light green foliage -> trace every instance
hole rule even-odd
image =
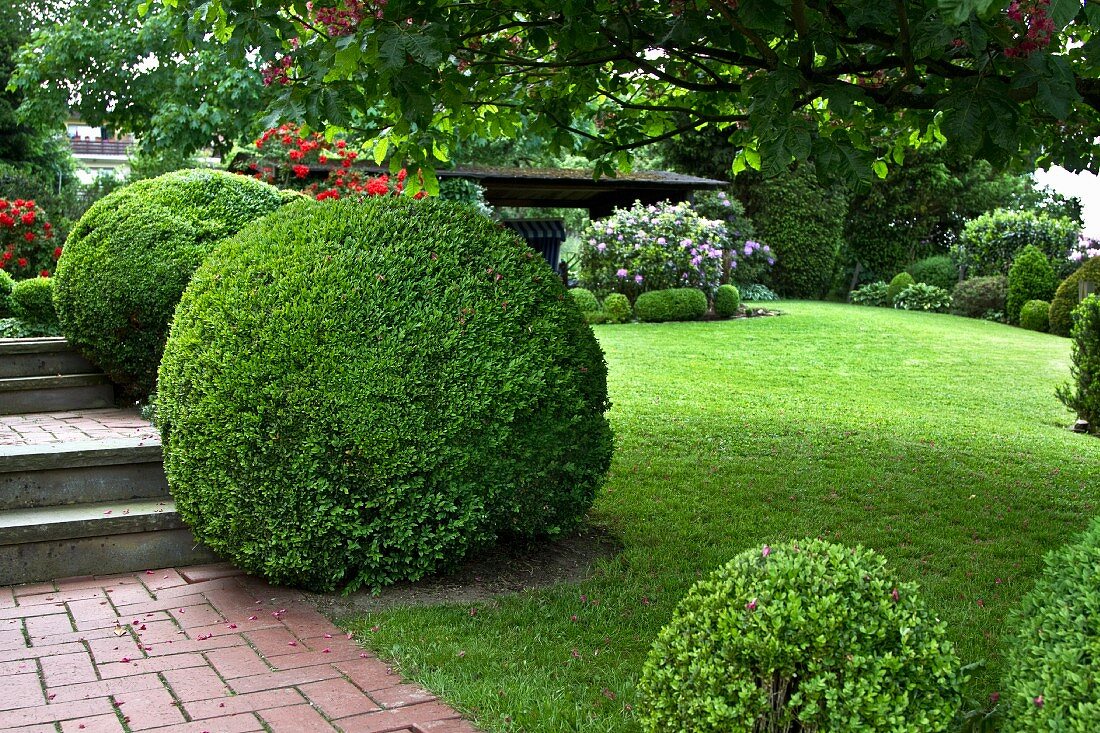
[[[569,289],[569,292],[582,314],[592,313],[600,311],[600,305],[598,299],[589,289],[577,287]]]
[[[946,730],[958,707],[963,676],[942,622],[935,620],[918,596],[916,584],[899,581],[875,552],[808,539],[770,547],[748,549],[695,585],[677,607],[669,624],[661,630],[647,659],[639,686],[642,728],[653,733],[749,733],[760,730],[863,731],[939,733]]]
[[[952,304],[951,293],[946,289],[923,283],[914,283],[901,291],[894,300],[894,307],[903,310],[916,310],[930,312],[947,312]]]
[[[1003,276],[987,276],[968,279],[959,283],[952,292],[952,313],[973,318],[986,318],[993,314],[1003,314],[1007,295],[1007,278]]]
[[[603,354],[573,301],[545,261],[515,236],[461,204],[380,196],[360,202],[300,200],[222,242],[200,267],[178,306],[160,373],[157,402],[168,480],[181,515],[203,542],[244,569],[274,582],[316,589],[372,587],[416,579],[452,564],[501,536],[527,541],[569,532],[585,514],[606,474],[612,449]]]
[[[1100,257],[1087,259],[1078,269],[1069,276],[1059,285],[1051,302],[1050,319],[1050,332],[1060,336],[1070,336],[1073,323],[1071,314],[1078,304],[1080,292],[1079,283],[1083,281],[1096,283],[1100,289]]]
[[[1025,329],[1042,332],[1049,331],[1049,321],[1050,303],[1043,300],[1030,300],[1025,303],[1020,312],[1019,325]]]
[[[10,294],[12,315],[16,318],[28,324],[45,328],[57,328],[58,320],[53,301],[54,279],[38,277],[16,282]]]
[[[771,179],[761,179],[757,176],[742,176],[738,178],[740,195],[761,236],[774,252],[777,263],[769,281],[781,296],[797,298],[820,298],[824,295],[832,280],[841,243],[844,237],[844,221],[847,210],[847,196],[840,189],[821,184],[811,168],[804,167]]]
[[[721,130],[736,153],[733,169],[758,168],[769,177],[786,171],[793,161],[812,161],[819,174],[866,184],[873,175],[887,175],[907,149],[947,138],[958,157],[1031,164],[1040,149],[1046,160],[1079,169],[1094,164],[1095,140],[1100,134],[1095,31],[1099,22],[1092,3],[1054,2],[1052,42],[1032,53],[1015,53],[1029,29],[1009,20],[988,0],[909,0],[903,5],[866,0],[823,6],[717,2],[683,3],[639,2],[624,9],[593,2],[458,3],[438,1],[368,5],[348,20],[324,23],[319,8],[288,0],[173,0],[169,4],[187,40],[198,43],[214,33],[238,65],[258,59],[274,64],[288,57],[287,88],[277,83],[273,117],[302,120],[317,129],[332,125],[383,130],[392,155],[413,169],[447,159],[456,141],[473,136],[538,136],[554,151],[581,148],[605,172],[627,162],[630,151],[707,125]]]
[[[1064,731],[1068,733],[1086,733],[1096,730],[1100,717],[1100,520],[1094,520],[1089,529],[1069,544],[1047,554],[1044,559],[1044,571],[1013,617],[1010,626],[1013,636],[1007,661],[1008,674],[1005,682],[1003,698],[1009,707],[1004,729],[1005,733],[1031,733],[1035,731]]]
[[[24,322],[18,318],[0,318],[0,338],[23,338],[49,336],[61,336],[60,330],[56,324],[46,325]]]
[[[716,292],[714,298],[714,306],[715,314],[720,317],[727,318],[734,316],[738,313],[740,306],[740,295],[736,287],[732,285],[726,284],[719,287]]]
[[[851,292],[850,297],[852,303],[858,305],[863,305],[879,307],[890,307],[894,304],[889,296],[889,284],[883,281],[877,281],[865,285]]]
[[[908,272],[901,272],[894,276],[890,282],[887,289],[887,301],[889,305],[894,305],[898,296],[907,288],[915,284],[914,278]]]
[[[779,300],[778,295],[768,287],[757,283],[748,285],[739,285],[738,289],[744,302],[766,302]]]
[[[243,176],[208,170],[191,170],[140,181],[113,192],[93,205],[73,228],[56,272],[56,306],[62,329],[69,340],[104,371],[128,396],[138,400],[153,392],[158,367],[174,309],[195,268],[218,241],[283,205],[284,199],[278,189]]]
[[[611,293],[604,299],[603,310],[608,323],[625,323],[631,320],[633,316],[633,310],[628,299],[625,295],[618,293]]]
[[[1006,314],[1010,323],[1018,323],[1023,304],[1030,300],[1042,300],[1049,301],[1055,293],[1057,283],[1054,270],[1045,254],[1033,245],[1028,245],[1017,254],[1008,273],[1008,287],[1006,299]]]
[[[952,259],[945,255],[936,255],[919,260],[908,267],[906,271],[912,276],[915,282],[929,284],[950,291],[959,283],[959,273],[958,268]]]
[[[15,283],[10,274],[5,270],[0,270],[0,318],[6,318],[12,316],[12,309],[11,294]]]
[[[706,296],[699,290],[692,288],[677,288],[673,289],[649,291],[640,295],[635,302],[634,311],[638,319],[643,322],[686,321],[699,319],[706,313],[708,305]]]
[[[1088,422],[1090,432],[1100,435],[1100,297],[1092,294],[1078,305],[1072,314],[1073,324],[1071,335],[1073,342],[1072,364],[1071,371],[1073,382],[1059,389],[1057,394],[1060,400],[1070,409],[1076,411],[1078,418]]]
[[[1028,245],[1035,245],[1051,262],[1059,264],[1059,275],[1064,277],[1074,267],[1068,256],[1078,240],[1078,227],[1075,221],[1030,211],[1014,211],[1001,209],[984,214],[968,222],[963,229],[954,253],[968,277],[1007,274],[1016,256]]]

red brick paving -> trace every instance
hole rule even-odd
[[[403,680],[373,655],[366,652],[292,591],[276,588],[221,564],[102,577],[83,577],[0,589],[0,675],[5,680],[0,702],[0,731],[31,733],[245,733],[268,731],[275,733],[477,733],[476,728],[428,692]]]
[[[159,433],[150,423],[142,418],[136,408],[107,408],[62,412],[0,416],[0,446],[41,445],[68,442],[77,442],[132,438],[146,439],[152,442],[159,442]]]

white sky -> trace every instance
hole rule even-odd
[[[1084,234],[1094,239],[1100,239],[1100,179],[1097,175],[1089,173],[1074,174],[1060,167],[1053,167],[1048,170],[1037,170],[1034,175],[1037,182],[1047,186],[1064,195],[1077,197],[1083,202]]]

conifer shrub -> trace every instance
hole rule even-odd
[[[1070,336],[1073,323],[1071,314],[1079,302],[1079,281],[1094,282],[1100,287],[1100,257],[1095,257],[1087,260],[1074,272],[1070,275],[1059,285],[1051,302],[1050,317],[1050,332],[1060,336]]]
[[[634,311],[639,321],[648,322],[683,321],[698,320],[706,313],[708,306],[707,299],[702,291],[692,288],[676,288],[672,289],[650,291],[640,294],[635,302]]]
[[[1016,257],[1009,271],[1006,301],[1006,314],[1010,323],[1018,323],[1023,305],[1030,300],[1040,300],[1049,301],[1055,293],[1056,284],[1055,273],[1049,261],[1042,251],[1032,245],[1027,245]]]
[[[1066,406],[1077,413],[1078,418],[1087,422],[1091,433],[1100,435],[1100,296],[1090,294],[1072,313],[1073,325],[1071,336],[1073,340],[1071,363],[1071,383],[1059,389],[1057,395]]]
[[[1008,624],[1015,630],[1007,655],[1007,674],[1002,698],[1008,705],[1004,728],[1005,733],[1031,733],[1035,731],[1095,731],[1100,720],[1100,521],[1094,520],[1088,530],[1071,543],[1049,553],[1044,559],[1044,569],[1031,592],[1025,597]]]
[[[59,325],[53,301],[54,282],[53,278],[38,277],[15,282],[10,295],[12,315],[22,321],[30,325],[47,328],[53,328]]]
[[[1022,308],[1020,314],[1019,323],[1021,327],[1030,330],[1042,332],[1048,331],[1049,327],[1049,321],[1050,303],[1043,300],[1029,300]]]
[[[380,196],[365,201],[297,201],[218,245],[196,272],[178,307],[160,371],[157,402],[166,471],[179,512],[200,541],[248,571],[277,583],[316,589],[371,587],[418,578],[451,564],[500,537],[531,539],[558,535],[574,527],[589,508],[609,466],[612,448],[603,353],[572,298],[543,259],[515,235],[459,203]]]
[[[252,221],[274,211],[290,198],[272,186],[238,175],[210,170],[184,170],[137,182],[117,190],[93,204],[71,231],[56,271],[56,306],[61,327],[68,340],[102,369],[130,398],[141,399],[153,392],[158,367],[174,309],[195,268],[215,244]]]
[[[898,581],[875,552],[816,540],[805,540],[745,551],[690,589],[655,642],[641,673],[642,729],[653,732],[720,733],[763,731],[876,731],[933,733],[947,730],[958,707],[964,676],[942,623],[932,617],[919,598],[915,584]]]
[[[900,272],[889,283],[887,291],[887,299],[890,306],[894,305],[898,295],[907,288],[915,283],[913,276],[906,272]]]
[[[716,315],[723,318],[728,318],[737,314],[740,307],[740,294],[735,286],[728,284],[723,284],[716,290],[714,298],[714,307]]]
[[[604,299],[603,308],[607,323],[619,324],[629,322],[633,315],[633,310],[627,297],[620,293],[611,293]]]
[[[952,313],[973,318],[987,318],[992,315],[1004,312],[1007,293],[1007,278],[1003,276],[988,276],[968,279],[958,284],[952,292]]]

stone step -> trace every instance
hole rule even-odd
[[[145,499],[125,502],[103,502],[60,507],[35,508],[0,511],[0,585],[31,582],[76,575],[101,575],[215,561],[216,555],[197,543],[178,515],[171,499]]]
[[[0,378],[21,377],[52,376],[67,374],[85,374],[99,371],[93,364],[65,344],[66,348],[30,352],[0,353]]]
[[[147,499],[165,500],[169,498],[168,485],[164,474],[160,441],[153,438],[121,438],[108,440],[36,445],[0,446],[0,511],[87,503]]]
[[[114,388],[103,374],[85,373],[48,376],[12,377],[0,379],[0,413],[5,415],[102,408],[114,406]]]

